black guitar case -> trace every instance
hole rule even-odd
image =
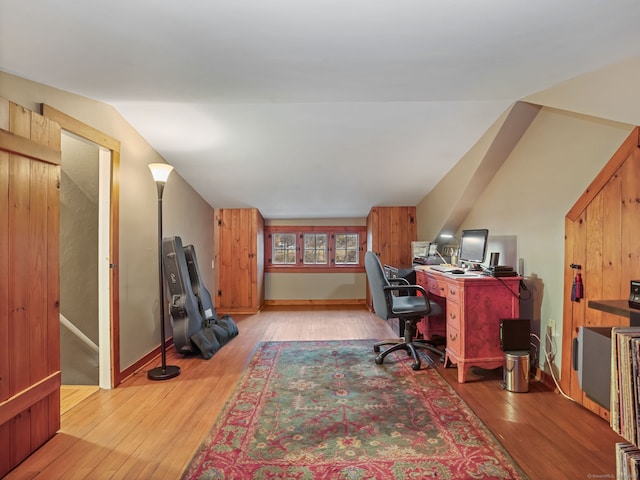
[[[163,239],[162,244],[165,280],[167,283],[170,295],[169,307],[173,328],[173,336],[175,348],[179,353],[188,354],[196,352],[195,347],[191,340],[192,336],[201,330],[203,321],[196,298],[191,288],[187,263],[180,237],[175,236]]]
[[[184,249],[192,290],[197,298],[201,314],[214,330],[217,338],[222,346],[232,338],[238,335],[239,331],[236,323],[230,316],[226,315],[219,317],[214,306],[209,292],[202,281],[197,261],[194,247],[188,244]]]
[[[163,239],[163,255],[165,270],[165,276],[171,297],[170,306],[170,312],[173,324],[174,344],[177,351],[183,354],[200,353],[203,358],[208,359],[227,342],[239,333],[237,326],[231,317],[225,316],[219,318],[212,303],[210,295],[201,280],[194,249],[191,245],[183,246],[180,237],[170,237]]]

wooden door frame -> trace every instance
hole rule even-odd
[[[109,262],[112,266],[110,270],[110,286],[111,304],[110,313],[111,387],[115,387],[121,383],[123,376],[120,370],[119,314],[119,250],[119,187],[120,141],[46,104],[41,104],[42,115],[58,123],[62,129],[90,141],[111,152],[110,207],[110,243],[109,250],[110,258]]]

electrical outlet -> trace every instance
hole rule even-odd
[[[556,329],[555,320],[551,319],[549,319],[547,325],[547,327],[549,331],[550,336],[554,337],[556,334]]]

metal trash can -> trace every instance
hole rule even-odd
[[[527,351],[512,351],[510,352],[505,352],[505,365],[503,371],[503,378],[504,388],[510,392],[523,393],[528,392],[529,388],[530,367],[529,352]]]

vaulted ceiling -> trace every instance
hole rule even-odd
[[[372,205],[415,205],[424,197],[508,107],[525,96],[640,53],[640,3],[636,0],[483,0],[190,0],[174,1],[124,0],[70,2],[61,0],[0,0],[0,70],[111,104],[214,207],[258,207],[266,218],[332,218],[365,216]]]

